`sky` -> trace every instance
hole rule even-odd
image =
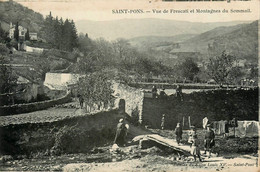
[[[245,1],[232,1],[229,3],[225,1],[223,2],[163,2],[156,0],[13,0],[27,7],[46,16],[51,11],[54,16],[60,16],[58,17],[73,19],[74,21],[85,20],[92,20],[96,21],[113,20],[129,18],[158,18],[165,19],[186,21],[197,22],[218,22],[233,21],[237,20],[242,21],[250,20],[250,21],[259,19],[259,0]],[[245,10],[250,9],[250,13],[228,13],[217,13],[213,14],[190,13],[192,9],[200,9],[204,10],[207,9],[222,10],[226,9],[231,10],[231,9],[238,10]],[[118,10],[121,9],[150,11],[150,13],[141,13],[124,14],[112,13],[112,10]],[[189,13],[169,13],[170,9],[179,10],[188,10]],[[153,13],[151,9],[162,10],[161,13]],[[163,13],[164,10],[168,10],[168,13]]]

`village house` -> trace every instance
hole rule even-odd
[[[25,40],[25,35],[27,31],[27,29],[21,26],[18,26],[19,34],[19,39],[24,40]],[[12,24],[12,21],[10,24],[9,34],[9,38],[11,39],[14,39],[15,25]]]
[[[38,40],[37,33],[33,32],[30,32],[29,35],[31,41],[37,41]]]
[[[27,32],[27,29],[22,26],[18,26],[19,34],[18,50],[26,50],[25,37],[27,36],[25,36]],[[10,24],[9,34],[9,38],[12,39],[14,39],[15,27],[16,26],[12,24],[12,21]],[[32,41],[36,41],[38,40],[37,33],[33,32],[30,32],[29,35],[30,40]]]

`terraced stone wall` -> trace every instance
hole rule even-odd
[[[71,100],[71,96],[70,92],[67,92],[64,96],[52,100],[48,100],[39,102],[29,103],[19,104],[4,106],[0,106],[0,116],[4,116],[9,115],[22,113],[31,112],[44,109],[51,107],[55,105],[62,104],[70,101]]]
[[[113,110],[104,112],[100,112],[95,114],[91,114],[83,116],[79,116],[58,121],[53,122],[37,123],[29,123],[17,125],[11,125],[0,127],[0,155],[25,155],[29,156],[34,153],[38,152],[43,154],[50,155],[54,154],[57,155],[65,153],[73,153],[86,152],[90,151],[93,147],[102,146],[112,144],[115,134],[116,126],[120,118],[124,117],[124,113],[119,113],[119,109],[113,109]]]

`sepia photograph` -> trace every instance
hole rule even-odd
[[[259,140],[259,0],[178,2],[181,0],[144,0],[140,1],[126,0],[0,0],[0,171],[53,171],[76,172],[147,172],[151,171],[160,172],[210,171],[237,172],[241,171],[258,172]]]

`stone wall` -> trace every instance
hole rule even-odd
[[[43,95],[42,91],[42,87],[38,84],[32,83],[28,83],[26,84],[20,84],[17,86],[17,90],[21,90],[22,91],[18,91],[11,93],[0,94],[0,106],[6,105],[12,103],[11,100],[10,102],[11,96],[14,100],[13,104],[14,103],[17,104],[23,102],[31,102],[32,100],[36,100],[38,95]]]
[[[119,113],[119,109],[112,109],[114,110],[104,112],[100,112],[95,114],[90,114],[83,116],[79,116],[58,121],[54,122],[36,123],[15,125],[11,125],[0,127],[0,154],[23,155],[28,155],[39,152],[46,153],[47,155],[51,154],[74,153],[82,152],[86,152],[90,151],[92,147],[98,146],[102,146],[106,144],[112,144],[115,135],[115,131],[117,123],[120,118],[124,117],[122,113]]]
[[[115,104],[118,105],[121,98],[121,100],[123,99],[125,103],[125,111],[131,118],[133,120],[136,122],[139,121],[140,124],[142,121],[143,102],[144,98],[144,93],[141,89],[133,88],[123,84],[117,83],[113,83],[114,95],[116,97]]]
[[[44,49],[42,48],[31,47],[27,45],[26,44],[24,48],[26,52],[39,53],[43,53]]]
[[[31,102],[30,101],[37,98],[38,92],[40,85],[32,83],[31,83],[29,84],[28,84],[25,90],[24,94],[18,95],[16,96],[17,100],[23,100],[27,102]]]
[[[71,100],[71,96],[70,92],[67,92],[64,96],[52,100],[48,100],[44,101],[31,103],[17,104],[5,106],[0,106],[0,116],[3,116],[17,114],[22,113],[31,112],[39,110],[46,109],[55,105],[66,103],[70,101]]]
[[[146,98],[144,99],[143,116],[143,124],[151,127],[152,128],[160,128],[161,124],[162,114],[166,114],[165,121],[165,129],[175,129],[177,122],[183,123],[183,118],[186,129],[188,126],[188,117],[190,116],[191,125],[195,125],[197,127],[202,128],[202,120],[206,115],[209,119],[209,121],[227,120],[231,119],[235,117],[239,120],[258,120],[258,88],[253,90],[217,90],[202,92],[195,92],[191,94],[184,94],[184,101],[178,101],[176,97],[172,96],[167,99],[158,99]]]

